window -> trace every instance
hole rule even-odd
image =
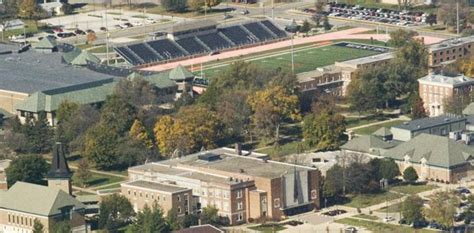
[[[134,191],[134,196],[137,196],[136,191]]]
[[[238,190],[237,193],[237,198],[242,198],[242,190]]]
[[[243,219],[243,215],[244,214],[240,213],[239,212],[237,220],[240,221],[244,220]]]
[[[131,191],[129,189],[128,191],[128,195],[131,195]]]
[[[151,198],[152,199],[154,199],[154,195],[152,193]]]
[[[243,209],[243,205],[242,201],[239,201],[237,204],[237,210],[242,210]]]
[[[181,214],[181,207],[179,207],[177,209],[179,214],[180,212]]]
[[[274,208],[279,208],[280,206],[280,199],[279,198],[275,198],[274,201]]]
[[[9,213],[8,215],[8,221],[10,224],[11,221],[11,217]]]
[[[148,199],[148,193],[146,193],[145,196],[146,199]]]
[[[179,194],[177,197],[177,201],[180,202],[181,200],[181,196]]]

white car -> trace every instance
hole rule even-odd
[[[388,216],[384,218],[383,221],[383,222],[387,222],[385,223],[390,222],[395,220],[393,217],[389,216]]]
[[[139,21],[134,21],[130,23],[134,26],[143,26],[143,23]]]
[[[151,18],[147,18],[146,21],[147,23],[152,24],[156,23],[156,20]]]

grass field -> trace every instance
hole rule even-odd
[[[366,135],[371,134],[382,127],[385,127],[390,128],[393,126],[399,125],[405,122],[406,121],[398,120],[388,122],[379,124],[366,127],[354,130],[355,133],[361,135]]]
[[[363,214],[357,214],[359,215],[355,215],[354,217],[359,218],[370,220],[378,220],[379,218],[379,217],[371,215]]]
[[[115,176],[111,176],[97,173],[92,172],[91,176],[87,181],[87,188],[92,188],[105,185],[114,183],[119,182],[124,180],[123,178]],[[80,186],[75,178],[76,177],[73,177],[72,184],[76,186]]]
[[[333,64],[337,61],[344,61],[379,54],[378,52],[334,45],[321,46],[323,47],[311,46],[301,47],[294,50],[294,65],[295,73],[300,73],[314,70],[319,67]],[[237,60],[242,60],[249,61],[261,67],[269,69],[274,69],[279,67],[287,70],[291,70],[291,48],[285,48],[278,51],[269,52],[265,54],[261,54],[256,56],[243,58],[237,58],[229,61],[218,63],[214,62],[204,66],[203,74],[208,78],[215,77],[217,73],[221,72],[231,63]]]
[[[350,198],[350,202],[349,202],[345,204],[344,205],[355,208],[363,208],[381,203],[387,201],[393,200],[402,197],[402,196],[403,195],[394,193],[388,192],[382,192],[384,193],[370,194],[361,194]]]
[[[435,185],[402,185],[400,186],[394,186],[389,189],[392,191],[410,195],[415,194],[422,192],[431,190],[439,187]]]

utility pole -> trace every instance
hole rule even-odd
[[[107,16],[107,7],[106,5],[105,12],[105,23],[106,27],[105,25],[106,31],[105,29],[106,35],[106,59],[107,65],[110,65],[109,56],[109,32]]]
[[[293,75],[294,73],[294,54],[293,39],[294,35],[292,35],[291,38],[291,62],[292,68],[291,66],[292,70]]]
[[[459,35],[460,30],[459,29],[459,0],[456,0],[456,12],[457,28],[457,34]]]

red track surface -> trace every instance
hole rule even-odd
[[[257,53],[275,49],[288,47],[291,46],[291,40],[286,40],[284,41],[259,46],[236,50],[234,50],[211,56],[204,56],[185,60],[151,66],[141,69],[148,71],[161,71],[175,68],[176,66],[180,64],[184,66],[198,65],[203,63],[235,57]],[[302,38],[297,38],[293,40],[293,44],[296,45],[312,43],[319,43],[333,40],[354,39],[368,39],[372,38],[376,40],[388,40],[389,36],[385,34],[358,34],[371,29],[361,28],[354,28],[352,29],[344,30],[330,33],[322,34],[314,36]],[[425,44],[430,44],[437,43],[443,40],[443,39],[432,37],[424,37]]]

